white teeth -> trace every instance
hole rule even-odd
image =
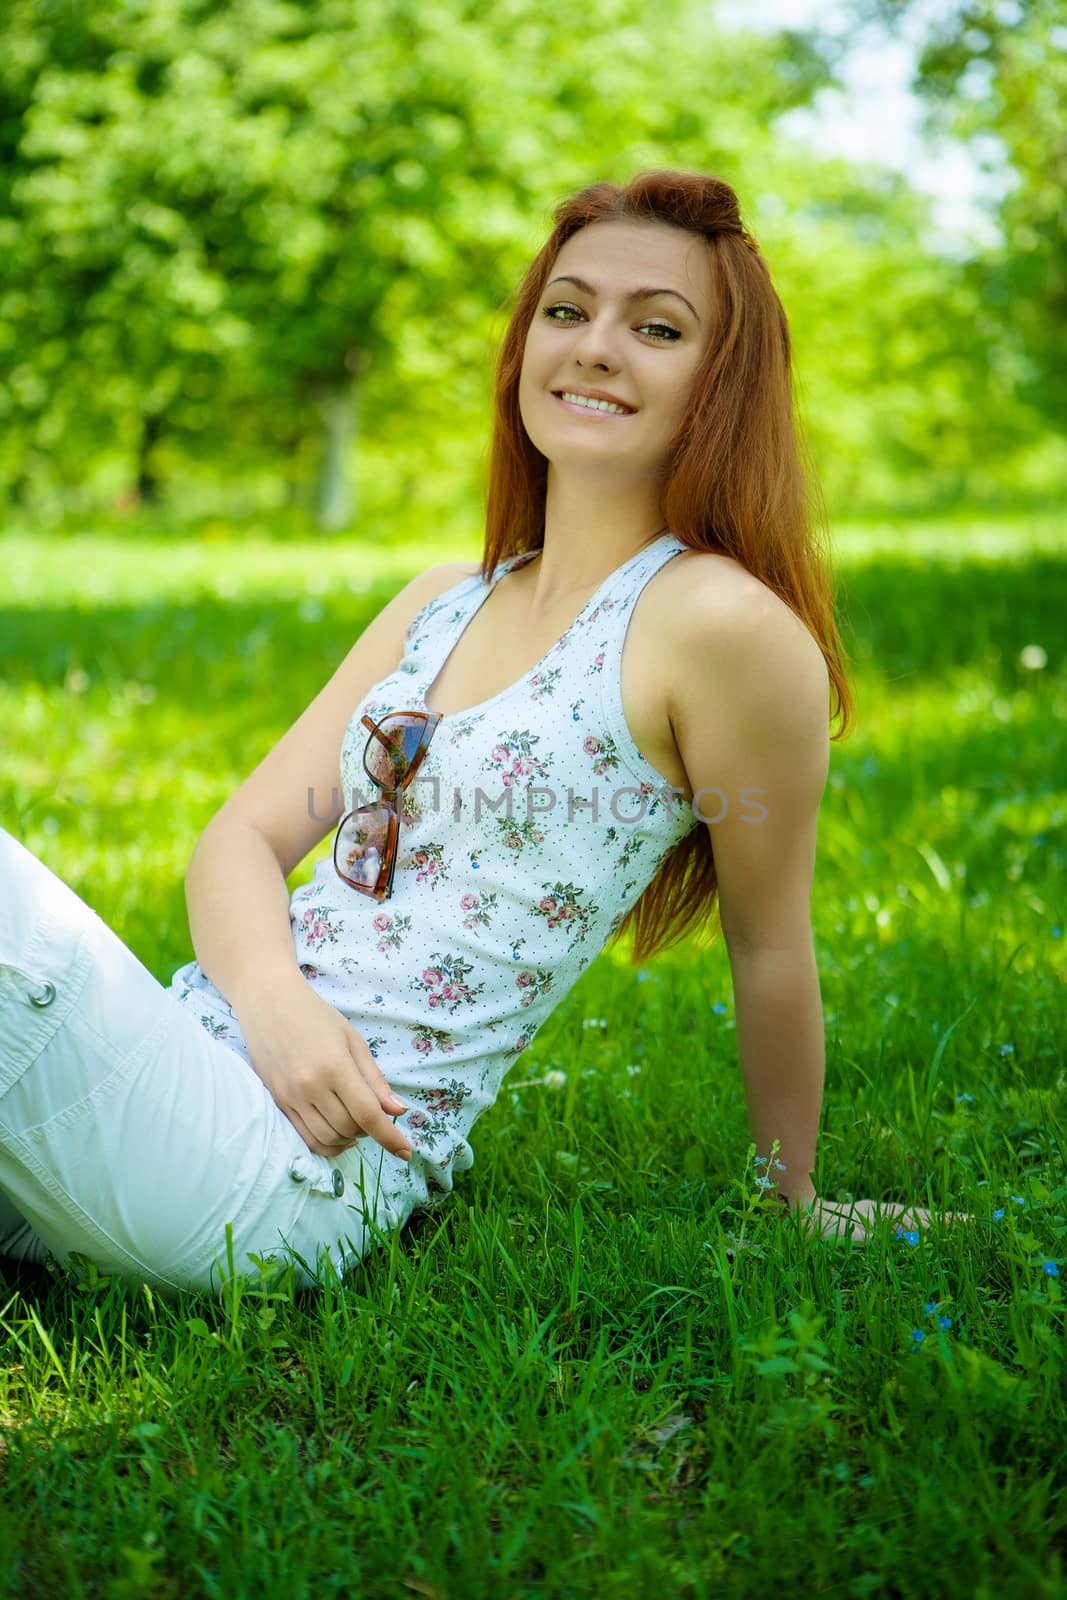
[[[561,397],[568,402],[584,406],[588,408],[601,410],[623,415],[630,414],[626,408],[607,401],[598,400],[564,391]]]

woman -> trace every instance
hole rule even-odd
[[[792,408],[789,327],[732,188],[713,177],[652,171],[621,187],[598,182],[565,203],[519,291],[499,362],[483,563],[444,563],[417,576],[374,619],[318,696],[203,831],[185,880],[195,956],[164,990],[76,895],[6,833],[0,839],[5,899],[0,921],[0,1252],[23,1258],[86,1256],[101,1268],[163,1289],[212,1287],[268,1258],[294,1261],[311,1284],[328,1257],[342,1272],[415,1210],[439,1204],[474,1158],[467,1136],[514,1061],[603,946],[632,926],[638,963],[718,909],[731,963],[743,1083],[760,1160],[781,1143],[767,1182],[815,1231],[862,1230],[873,1201],[845,1213],[817,1203],[812,1179],[824,1070],[823,1024],[809,915],[818,809],[828,770],[831,685],[845,730],[851,710],[826,569],[811,539]],[[335,826],[334,852],[289,899],[284,879]]]

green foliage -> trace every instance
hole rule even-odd
[[[4,319],[16,352],[13,403],[41,419],[46,440],[65,431],[72,419],[55,420],[51,361],[96,443],[118,417],[133,431],[155,418],[146,449],[166,430],[207,441],[223,424],[230,451],[253,433],[276,449],[293,448],[309,426],[309,404],[367,370],[382,369],[394,408],[418,419],[392,369],[408,342],[410,390],[433,384],[464,359],[484,362],[484,321],[508,290],[518,240],[563,185],[582,183],[607,155],[620,120],[635,138],[671,143],[680,115],[651,97],[645,26],[667,21],[672,7],[600,0],[598,21],[616,40],[609,57],[576,32],[561,0],[528,19],[519,5],[483,9],[388,0],[353,11],[327,0],[301,7],[244,0],[219,11],[185,0],[117,1],[75,12],[17,0],[0,32],[13,46],[6,71],[12,163],[8,240],[18,247]],[[805,76],[794,61],[777,98],[793,104]],[[775,102],[773,58],[756,101]],[[751,63],[734,62],[732,76],[751,87]]]
[[[1021,479],[1049,487],[1064,464],[1040,418],[1058,419],[1049,376],[1059,355],[1038,327],[1057,294],[1022,293],[1038,262],[1022,231],[1004,261],[963,264],[930,256],[920,244],[925,207],[902,182],[797,151],[776,130],[776,120],[831,80],[832,64],[805,35],[724,33],[705,0],[588,0],[579,23],[566,0],[504,0],[490,8],[457,0],[241,1],[222,7],[196,0],[10,0],[0,14],[0,365],[0,488],[38,514],[50,499],[83,513],[121,492],[256,501],[262,480],[271,510],[309,501],[313,480],[356,460],[362,522],[372,525],[387,484],[393,510],[411,501],[412,482],[454,463],[467,492],[481,494],[493,357],[512,293],[565,193],[660,164],[719,173],[734,184],[771,265],[794,330],[802,405],[831,502],[843,509],[999,494]],[[1023,130],[1026,78],[1000,117],[1005,130]],[[1018,131],[1019,164],[1031,146]]]
[[[1064,200],[1067,189],[1067,14],[1061,0],[958,0],[929,24],[914,86],[927,105],[930,125],[968,142],[978,157],[995,162],[1006,156],[1013,180],[999,210],[1005,243],[972,262],[966,276],[972,292],[1000,331],[1001,347],[995,367],[1008,376],[1020,398],[1061,434],[1067,426],[1067,229]],[[915,0],[863,0],[868,10],[892,22],[915,8]]]
[[[275,1268],[224,1293],[165,1301],[99,1273],[0,1273],[0,1554],[9,1592],[41,1596],[462,1595],[478,1600],[846,1594],[1054,1600],[1063,1593],[1064,1485],[1063,1149],[1064,525],[1057,519],[842,529],[836,544],[860,718],[854,736],[835,747],[821,818],[813,920],[827,1028],[827,1082],[816,1184],[829,1199],[868,1194],[973,1212],[976,1224],[853,1244],[811,1240],[767,1209],[750,1165],[728,965],[721,945],[673,951],[638,973],[606,950],[544,1027],[477,1128],[477,1161],[443,1211],[387,1238],[352,1280],[303,1295]],[[141,537],[134,563],[125,539],[3,539],[0,818],[93,906],[163,982],[190,953],[180,880],[200,828],[329,677],[361,627],[412,572],[445,556],[439,542],[403,543],[403,524],[368,544]],[[289,880],[304,882],[319,850]]]

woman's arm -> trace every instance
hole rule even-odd
[[[257,829],[232,820],[222,827],[206,828],[197,843],[184,880],[188,920],[193,948],[199,965],[240,1018],[258,1009],[264,996],[280,993],[290,983],[305,984],[295,956],[289,911],[289,893],[283,871],[269,843]]]
[[[770,1158],[773,1140],[779,1140],[778,1167],[767,1171],[768,1182],[795,1207],[815,1197],[813,1178],[825,1065],[823,1016],[809,912],[815,860],[818,811],[829,767],[829,675],[819,646],[790,609],[758,581],[722,584],[719,571],[693,574],[677,631],[670,713],[677,744],[694,793],[694,804],[709,830],[716,863],[720,919],[730,958],[736,1010],[738,1052],[751,1129],[759,1157]]]
[[[733,958],[732,970],[736,1015],[738,1051],[751,1132],[758,1157],[769,1163],[774,1139],[781,1143],[775,1158],[785,1170],[764,1166],[769,1184],[794,1208],[816,1197],[813,1176],[824,1083],[825,1057],[822,1006],[813,947],[810,940],[804,945],[782,950],[764,950]]]
[[[924,1208],[865,1200],[833,1205],[817,1198],[813,1180],[824,1077],[824,1030],[809,911],[815,861],[817,818],[829,766],[829,678],[819,646],[791,611],[762,585],[723,586],[716,572],[705,585],[693,574],[677,629],[670,714],[680,754],[712,838],[719,888],[719,910],[733,977],[739,1057],[752,1134],[759,1157],[770,1158],[774,1139],[784,1171],[768,1170],[769,1185],[791,1209],[803,1212],[806,1232],[862,1242],[876,1221],[913,1230],[935,1220]],[[946,1217],[973,1220],[967,1213],[948,1213]]]
[[[339,790],[339,754],[350,716],[373,685],[393,672],[402,657],[405,632],[418,610],[478,567],[472,563],[449,562],[430,567],[406,584],[369,623],[322,689],[207,824],[196,845],[184,880],[190,931],[199,964],[237,1013],[257,1010],[261,998],[292,982],[304,983],[295,959],[289,916],[288,876],[337,824],[353,799]]]

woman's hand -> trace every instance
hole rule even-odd
[[[268,995],[260,993],[238,1018],[255,1071],[313,1153],[328,1157],[338,1155],[366,1134],[373,1137],[387,1150],[407,1160],[411,1153],[407,1136],[390,1119],[408,1109],[392,1092],[363,1037],[336,1009],[315,993],[301,973],[292,982],[273,987]]]
[[[889,1225],[893,1234],[899,1228],[911,1231],[928,1227],[931,1223],[951,1220],[974,1221],[973,1215],[956,1212],[934,1213],[917,1206],[865,1199],[848,1202],[831,1202],[813,1197],[804,1201],[795,1208],[800,1211],[804,1228],[809,1235],[833,1238],[850,1238],[856,1243],[866,1241],[877,1226]]]

